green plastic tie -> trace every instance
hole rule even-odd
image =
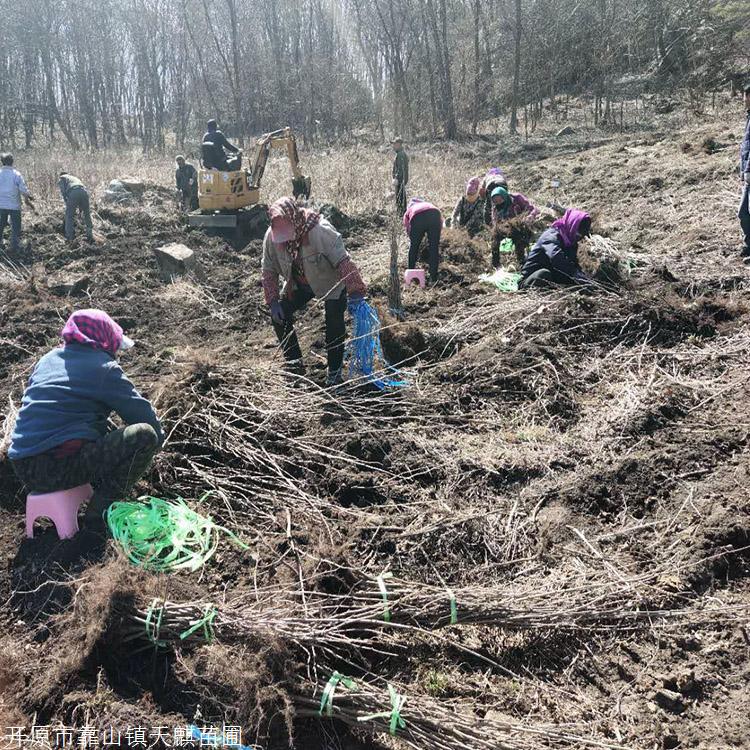
[[[159,572],[171,572],[183,569],[195,571],[201,568],[217,551],[221,532],[226,534],[235,544],[243,549],[250,548],[228,529],[214,523],[212,519],[194,512],[181,497],[172,501],[146,496],[139,498],[139,502],[114,502],[106,512],[106,518],[113,537],[122,548],[129,561],[140,567]]]
[[[500,244],[499,249],[500,253],[510,253],[514,252],[514,244],[513,240],[509,238],[504,238]]]
[[[394,575],[390,572],[382,573],[377,577],[377,581],[383,600],[384,607],[383,618],[385,622],[391,622],[391,614],[388,601],[388,594],[385,582],[386,579],[391,579]]]
[[[205,608],[203,616],[196,621],[186,630],[179,635],[180,639],[184,640],[197,631],[202,627],[206,643],[212,643],[215,637],[213,622],[218,613],[218,609],[209,603]]]
[[[148,640],[156,647],[166,647],[166,642],[159,639],[159,634],[164,612],[164,606],[162,602],[156,621],[153,621],[154,613],[155,608],[159,602],[159,598],[154,598],[149,607],[146,614],[145,629]]]
[[[457,606],[455,595],[452,590],[449,589],[448,591],[450,606],[450,624],[453,625],[457,624],[458,621]]]
[[[324,711],[326,716],[330,717],[332,714],[332,707],[334,694],[339,682],[349,689],[357,689],[354,680],[343,675],[337,671],[334,671],[325,688],[321,700],[318,715],[323,717]]]
[[[406,697],[398,693],[389,682],[388,686],[389,696],[391,703],[391,710],[389,711],[357,717],[357,722],[364,722],[379,719],[389,719],[389,732],[391,736],[396,736],[397,729],[406,729],[406,723],[400,714],[406,701]]]

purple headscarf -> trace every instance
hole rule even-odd
[[[578,209],[567,209],[563,217],[553,223],[552,227],[558,230],[563,246],[567,249],[574,247],[578,240],[578,234],[581,223],[588,219],[590,222],[590,215],[585,211]]]
[[[481,183],[481,177],[475,176],[470,179],[467,183],[466,188],[466,195],[472,195],[478,193]]]
[[[77,343],[87,345],[107,352],[113,356],[122,348],[128,348],[132,345],[132,341],[123,335],[123,330],[106,312],[96,309],[86,309],[73,312],[68,319],[61,333],[61,337],[65,343]]]

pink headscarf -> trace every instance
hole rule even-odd
[[[590,215],[585,211],[578,209],[567,209],[563,216],[552,224],[552,227],[558,230],[563,246],[567,249],[571,248],[576,245],[578,238],[578,234],[581,223],[585,220],[590,220]]]
[[[466,195],[472,195],[478,193],[481,184],[482,178],[478,176],[474,176],[467,182],[466,189]]]
[[[123,335],[123,330],[106,312],[96,309],[86,309],[73,312],[68,319],[61,333],[61,337],[65,343],[79,343],[104,351],[114,356],[119,350],[130,348],[133,344],[132,340]]]

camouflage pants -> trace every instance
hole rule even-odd
[[[77,454],[64,458],[56,458],[48,453],[12,461],[13,470],[31,493],[42,494],[67,489],[88,483],[94,487],[94,496],[89,507],[90,512],[100,513],[113,501],[127,497],[133,486],[149,467],[158,446],[158,438],[153,428],[147,424],[136,424],[112,431],[97,441],[85,443]]]

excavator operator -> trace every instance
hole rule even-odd
[[[227,140],[226,136],[219,130],[216,120],[212,119],[207,122],[207,132],[203,135],[202,148],[202,160],[204,169],[216,169],[220,171],[236,171],[241,169],[242,150]],[[235,155],[229,159],[227,151]]]

